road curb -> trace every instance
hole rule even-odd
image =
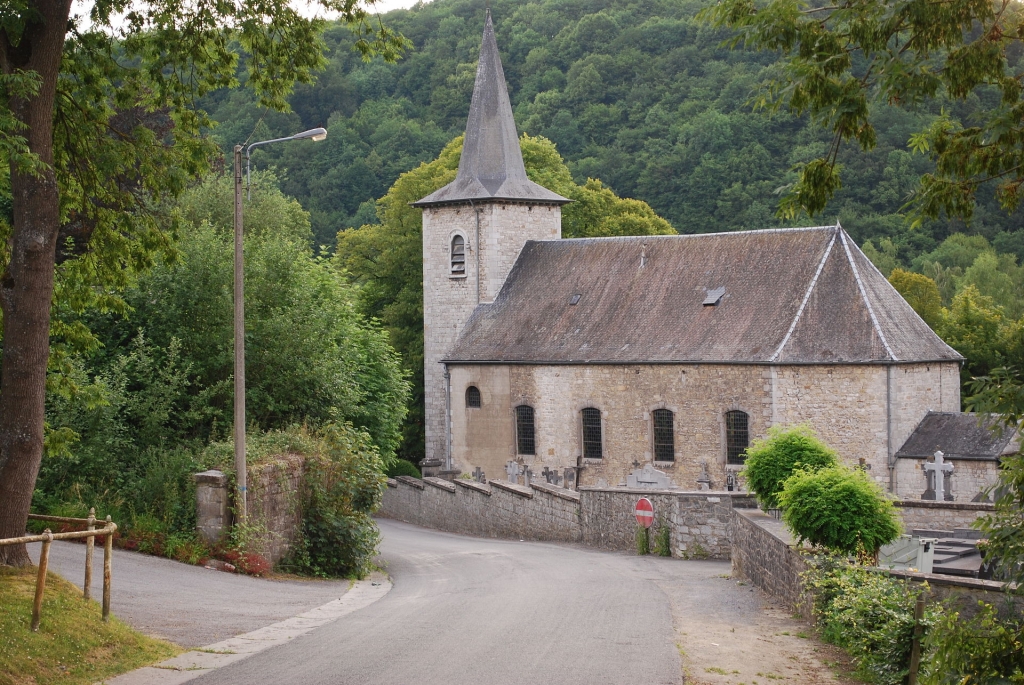
[[[306,612],[248,633],[243,634],[200,648],[188,651],[173,658],[155,665],[138,669],[104,681],[98,685],[177,685],[191,680],[211,671],[237,662],[272,647],[280,645],[369,605],[384,597],[392,589],[392,583],[382,574],[374,573],[370,578],[357,582],[340,598]]]

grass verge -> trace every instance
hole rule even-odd
[[[34,634],[29,630],[36,577],[36,568],[15,569],[0,566],[0,685],[67,685],[88,684],[174,656],[182,650],[172,644],[142,635],[113,617],[106,623],[102,622],[100,605],[96,601],[85,602],[78,588],[56,575],[48,574],[43,604],[40,630]]]

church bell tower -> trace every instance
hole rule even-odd
[[[445,469],[460,468],[450,460],[450,402],[462,399],[452,394],[443,361],[478,305],[493,302],[526,241],[559,239],[561,235],[561,206],[571,201],[527,179],[507,88],[488,9],[461,159],[455,181],[412,204],[423,209],[424,353],[426,460]]]

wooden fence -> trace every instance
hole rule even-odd
[[[102,617],[105,622],[109,618],[112,569],[112,553],[113,535],[118,526],[107,516],[102,528],[96,529],[95,509],[91,509],[88,519],[29,514],[29,520],[77,524],[86,524],[86,529],[81,531],[53,533],[47,528],[42,534],[0,539],[0,546],[38,542],[42,543],[39,561],[31,624],[31,631],[36,632],[39,626],[51,541],[58,540],[85,539],[86,545],[85,575],[83,589],[84,599],[90,600],[93,571],[93,550],[96,537],[104,537],[103,587],[102,594]]]

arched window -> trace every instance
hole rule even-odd
[[[727,464],[743,465],[746,457],[745,452],[749,444],[749,417],[747,413],[737,410],[725,412],[726,426]]]
[[[515,409],[517,448],[517,454],[531,455],[535,454],[535,441],[534,410],[531,406],[525,405],[519,405]]]
[[[584,408],[581,412],[583,443],[583,457],[589,459],[601,459],[603,455],[602,444],[602,435],[601,414],[600,410],[593,408]]]
[[[465,257],[465,240],[461,235],[457,235],[452,238],[451,247],[451,275],[465,275],[466,260]]]
[[[657,409],[652,412],[654,461],[674,461],[674,413],[667,409]]]
[[[466,406],[470,408],[481,408],[481,394],[479,390],[476,386],[469,386],[466,391]]]

